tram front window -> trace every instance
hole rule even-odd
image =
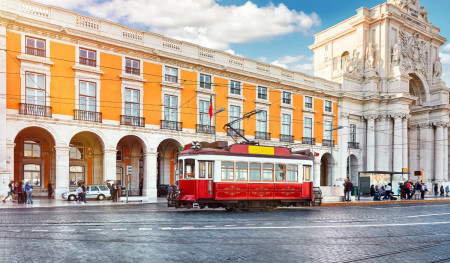
[[[186,159],[185,162],[185,169],[184,178],[187,179],[194,179],[195,177],[195,160],[191,159]]]

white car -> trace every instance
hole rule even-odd
[[[86,187],[86,199],[97,199],[101,201],[105,199],[106,198],[111,198],[110,190],[107,186],[103,185],[89,185],[87,186]],[[78,195],[77,190],[65,193],[62,194],[62,198],[70,201],[74,201],[78,199]]]

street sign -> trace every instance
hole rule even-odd
[[[132,166],[131,165],[127,165],[126,169],[127,167],[127,175],[131,175],[132,173]]]

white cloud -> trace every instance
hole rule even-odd
[[[260,57],[255,60],[262,63],[266,63],[267,65],[268,61],[266,57]]]
[[[301,72],[308,74],[312,74],[313,72],[313,57],[307,57],[303,55],[298,55],[300,56],[285,56],[273,61],[270,64],[282,67],[283,68]],[[300,62],[308,62],[306,63],[298,63]]]
[[[72,9],[78,9],[97,17],[129,24],[133,24],[163,35],[191,42],[207,47],[224,50],[228,49],[232,43],[246,43],[264,40],[294,32],[309,33],[313,27],[320,25],[320,19],[316,13],[307,14],[289,9],[282,3],[275,5],[273,3],[260,7],[250,1],[242,5],[233,5],[225,6],[221,5],[219,0],[108,0],[100,2],[95,0],[38,0],[38,1]]]
[[[446,45],[441,48],[443,51],[450,51],[450,43]]]
[[[450,64],[450,54],[440,53],[441,63],[444,64]]]

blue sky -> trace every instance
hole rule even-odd
[[[314,41],[313,35],[338,23],[356,14],[356,9],[364,6],[370,8],[387,1],[383,0],[255,0],[248,1],[244,0],[37,0],[37,1],[62,7],[93,16],[121,23],[136,28],[199,44],[206,47],[222,50],[235,54],[299,71],[312,74],[312,53],[308,48]],[[421,4],[429,11],[429,21],[441,29],[441,35],[450,39],[450,20],[448,12],[450,8],[450,0],[421,0]],[[444,78],[450,85],[450,46],[446,43],[441,50],[441,54],[444,71]]]

